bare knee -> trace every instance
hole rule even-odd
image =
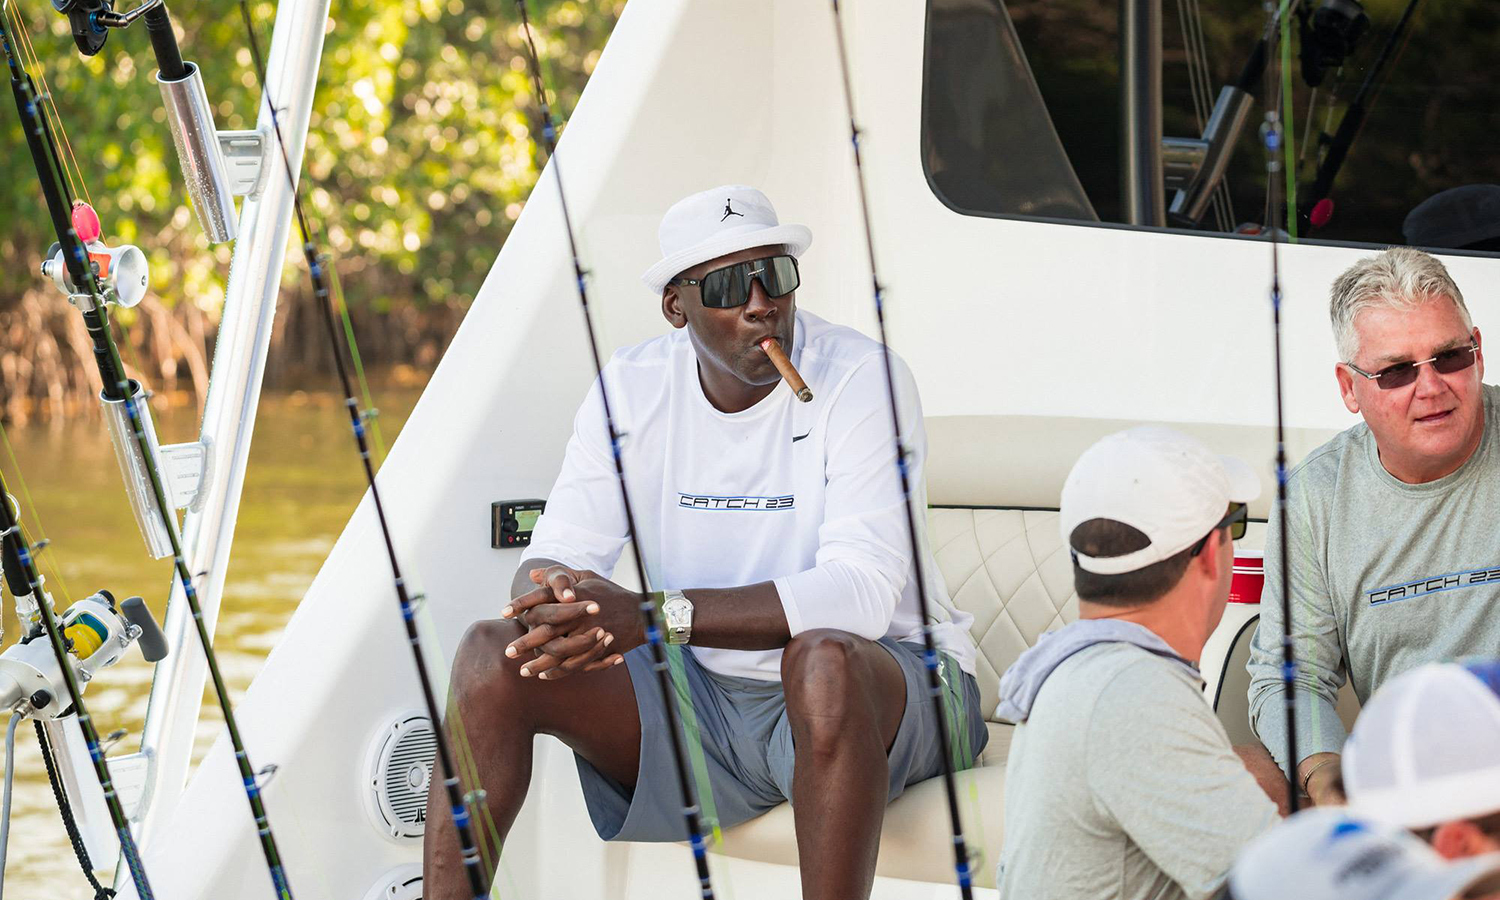
[[[459,644],[451,672],[451,689],[455,700],[466,709],[475,702],[484,703],[494,700],[498,693],[520,680],[517,674],[520,663],[505,656],[506,647],[523,633],[519,625],[511,621],[496,619],[475,621],[466,631]]]
[[[866,705],[859,702],[866,680],[863,676],[864,663],[861,657],[861,639],[847,632],[831,629],[816,629],[799,634],[790,641],[784,650],[781,667],[788,714],[794,726],[815,731],[826,729],[833,732],[841,730]]]

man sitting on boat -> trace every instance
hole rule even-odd
[[[1500,854],[1500,661],[1492,658],[1458,663],[1429,663],[1413,668],[1387,682],[1365,705],[1342,752],[1341,768],[1350,808],[1362,816],[1413,831],[1426,840],[1444,858],[1455,859]]]
[[[619,429],[639,546],[667,629],[680,652],[681,713],[701,747],[706,777],[695,780],[705,812],[726,828],[792,800],[805,898],[866,897],[872,885],[884,806],[908,786],[942,771],[935,717],[921,655],[921,623],[881,345],[796,308],[800,258],[812,239],[807,227],[780,224],[768,199],[753,187],[727,186],[691,195],[666,212],[659,233],[664,258],[644,274],[673,332],[617,352],[601,376]],[[561,469],[501,619],[479,622],[465,635],[453,668],[452,691],[501,840],[528,792],[534,734],[552,734],[574,750],[585,798],[597,833],[606,840],[672,841],[686,838],[681,795],[659,686],[643,633],[638,594],[607,579],[629,539],[598,382],[578,413]],[[954,746],[970,760],[986,742],[967,616],[953,608],[929,555],[925,562]],[[450,816],[436,788],[429,798],[425,886],[430,898],[467,896]],[[922,510],[925,435],[915,382],[904,363],[892,355],[908,470]],[[768,337],[780,343],[813,394],[801,403],[761,346]]]
[[[1259,480],[1242,461],[1212,454],[1201,442],[1168,428],[1140,427],[1105,438],[1080,456],[1064,485],[1059,516],[1062,535],[1071,550],[1080,619],[1039,640],[1002,677],[998,715],[1017,723],[1006,770],[1005,838],[998,880],[1002,897],[1030,900],[1203,900],[1220,888],[1243,845],[1278,821],[1277,809],[1232,749],[1226,733],[1204,695],[1197,662],[1227,603],[1233,557],[1232,539],[1244,534],[1248,503],[1259,495]]]
[[[1290,594],[1298,676],[1297,760],[1288,761],[1283,696],[1280,603],[1264,603],[1249,665],[1251,721],[1261,741],[1314,803],[1340,803],[1338,755],[1346,734],[1334,707],[1338,690],[1349,677],[1361,702],[1393,675],[1422,663],[1496,652],[1500,639],[1500,550],[1490,523],[1500,503],[1499,389],[1483,384],[1481,337],[1452,278],[1439,260],[1413,248],[1394,248],[1350,266],[1332,286],[1330,310],[1340,360],[1334,369],[1345,406],[1365,419],[1308,455],[1287,478]],[[1273,513],[1266,543],[1265,598],[1281,597],[1280,526]]]

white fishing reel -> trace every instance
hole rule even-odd
[[[127,308],[134,307],[145,297],[149,284],[149,268],[144,253],[132,244],[111,248],[101,241],[102,229],[97,215],[89,205],[80,201],[75,203],[72,213],[72,223],[87,252],[87,262],[105,293],[105,300]],[[86,310],[94,301],[81,287],[73,284],[61,244],[54,243],[41,266],[41,274],[52,281],[73,302]]]
[[[156,662],[167,654],[166,640],[140,597],[127,598],[117,609],[112,594],[102,590],[73,604],[61,617],[58,623],[68,649],[67,656],[81,690],[99,670],[117,662],[131,643],[138,641],[147,661]],[[55,719],[72,709],[64,677],[48,637],[40,624],[40,614],[33,603],[23,604],[18,597],[18,610],[23,626],[30,629],[26,637],[0,654],[0,709],[20,710],[26,715],[41,719]]]

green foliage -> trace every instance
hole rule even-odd
[[[479,286],[537,176],[530,136],[536,107],[524,65],[522,36],[513,0],[333,0],[303,170],[309,213],[340,265],[350,303],[380,312],[407,305],[467,304]],[[154,74],[154,61],[143,25],[112,33],[103,53],[86,60],[73,47],[66,20],[40,0],[21,0],[20,10],[83,178],[78,193],[91,195],[110,243],[137,242],[151,259],[153,290],[168,307],[186,300],[215,316],[223,298],[230,248],[209,246],[189,208]],[[252,128],[259,94],[239,8],[229,0],[173,6],[184,58],[200,62],[221,129]],[[53,238],[18,118],[8,101],[0,120],[0,220],[7,224],[0,242],[0,309],[41,284],[35,267]],[[571,111],[625,0],[533,0],[531,9],[558,116]],[[261,0],[251,6],[263,47],[269,43],[275,5]],[[299,254],[290,253],[284,279],[301,280]]]

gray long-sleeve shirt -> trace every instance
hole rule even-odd
[[[1460,469],[1436,481],[1406,485],[1382,467],[1372,432],[1361,422],[1309,454],[1288,478],[1288,541],[1294,645],[1297,667],[1297,761],[1320,752],[1339,752],[1347,735],[1334,707],[1338,691],[1349,678],[1361,703],[1389,678],[1424,662],[1500,653],[1500,451],[1500,386],[1483,385],[1484,433],[1480,446]],[[1287,763],[1281,640],[1282,630],[1279,516],[1272,510],[1266,542],[1264,599],[1249,662],[1251,723],[1263,743],[1285,768]]]

